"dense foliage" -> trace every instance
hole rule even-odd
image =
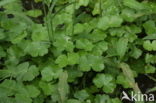
[[[146,75],[152,79],[155,80],[153,76],[156,75],[156,4],[155,0],[111,0],[33,0],[1,0],[0,3],[0,81],[0,103],[122,103],[120,97],[123,90],[128,91],[141,92],[140,85],[136,82],[136,78],[141,74]],[[145,88],[151,92],[155,91],[154,84],[152,88]]]

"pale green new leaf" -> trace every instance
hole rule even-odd
[[[63,54],[59,56],[58,57],[55,61],[55,63],[59,65],[59,67],[63,68],[64,67],[68,65],[68,59],[66,55]]]
[[[50,83],[45,82],[41,81],[39,82],[39,86],[42,90],[45,96],[46,95],[51,95],[54,89],[56,89],[55,86]]]
[[[32,9],[34,10],[30,10],[26,12],[27,15],[31,17],[38,17],[42,15],[42,11],[38,9]]]
[[[64,103],[67,99],[67,95],[69,92],[69,87],[67,79],[68,79],[68,75],[67,71],[63,72],[61,73],[63,74],[60,74],[58,86],[58,90],[60,97],[60,103]]]
[[[128,39],[126,38],[120,38],[116,44],[116,50],[119,57],[120,55],[121,59],[125,54],[128,48],[127,49],[128,45]]]
[[[145,50],[152,51],[153,48],[151,42],[148,40],[147,40],[143,42],[143,46]]]
[[[136,0],[124,0],[123,2],[125,6],[129,7],[133,9],[140,10],[146,9],[143,4],[140,3]]]
[[[68,56],[68,64],[71,65],[77,64],[79,60],[79,54],[77,53],[68,53],[67,58]]]
[[[92,43],[93,42],[88,41],[90,40],[84,39],[80,39],[76,41],[76,48],[81,49],[83,49],[87,51],[91,51],[94,46]]]

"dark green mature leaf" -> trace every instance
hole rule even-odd
[[[7,79],[1,83],[0,86],[0,97],[8,96],[12,96],[16,93],[17,89],[16,86],[16,82],[13,80],[7,80]]]
[[[26,87],[27,91],[28,92],[30,97],[34,98],[38,96],[40,93],[40,92],[35,86],[31,85],[27,85]]]
[[[2,47],[0,45],[0,58],[3,57],[7,56],[6,55],[6,54]]]
[[[91,67],[94,71],[98,71],[96,72],[101,71],[105,68],[103,67],[105,67],[101,56],[87,55],[89,56],[81,56],[80,59],[79,63],[80,65],[80,70],[85,71],[90,71]]]
[[[93,79],[93,83],[99,88],[103,88],[103,91],[107,93],[112,93],[116,87],[116,85],[112,76],[108,74],[97,74],[95,78]]]
[[[77,91],[74,95],[74,97],[80,100],[81,101],[82,101],[86,100],[89,96],[89,95],[86,90],[79,90],[81,91]]]
[[[50,83],[45,82],[41,81],[39,82],[39,86],[42,90],[45,96],[46,95],[51,95],[54,89],[56,89],[55,85],[53,85]]]
[[[28,62],[23,62],[25,63],[22,63],[18,65],[16,66],[18,67],[12,66],[8,67],[8,69],[1,70],[0,73],[2,73],[1,78],[3,79],[9,77],[13,77],[20,81],[32,81],[35,77],[39,75],[39,71],[37,67],[35,65],[31,65],[31,67]]]

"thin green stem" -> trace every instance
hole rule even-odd
[[[42,2],[43,8],[45,19],[45,24],[47,28],[49,39],[51,43],[51,41],[50,30],[48,25],[48,21],[46,9],[44,2],[43,4]]]

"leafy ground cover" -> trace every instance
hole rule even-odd
[[[130,92],[133,91],[135,92],[150,93],[156,94],[156,49],[156,4],[155,0],[77,0],[1,0],[0,3],[0,103],[133,103],[129,101],[120,101],[122,91]],[[145,101],[140,103],[150,103]]]

